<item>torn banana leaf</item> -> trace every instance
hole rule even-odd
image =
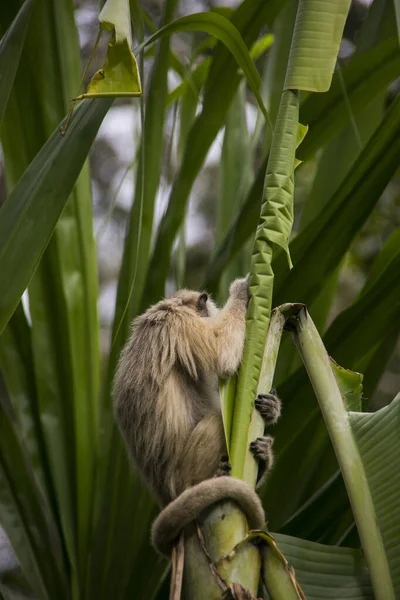
[[[103,30],[112,31],[112,40],[109,42],[105,64],[92,78],[85,93],[76,98],[80,99],[94,97],[141,96],[142,90],[138,68],[136,60],[131,49],[132,44],[130,12],[128,0],[108,0],[104,6],[99,16],[100,28],[99,36]]]

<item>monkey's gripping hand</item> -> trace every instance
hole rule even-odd
[[[180,495],[163,509],[154,522],[152,528],[152,543],[156,550],[162,554],[169,556],[176,542],[181,530],[197,518],[203,510],[220,501],[232,501],[237,503],[246,516],[250,529],[262,529],[265,525],[265,517],[261,502],[254,490],[241,480],[230,477],[219,477],[205,480],[198,484],[188,488]]]
[[[244,305],[247,306],[249,296],[248,293],[248,289],[249,275],[245,276],[247,277],[234,280],[230,286],[230,297],[234,300],[242,301]]]

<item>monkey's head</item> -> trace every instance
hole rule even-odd
[[[176,299],[183,305],[192,309],[203,317],[211,317],[218,314],[219,310],[215,304],[211,299],[206,292],[198,292],[184,289],[176,292],[169,299]]]

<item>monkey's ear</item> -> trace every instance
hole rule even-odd
[[[207,302],[208,298],[208,294],[206,293],[202,293],[199,297],[197,302],[197,306],[198,310],[204,310],[206,307]]]

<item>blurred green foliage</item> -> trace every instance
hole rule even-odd
[[[392,2],[376,0],[368,7],[352,2],[330,90],[320,94],[299,84],[290,68],[284,96],[291,108],[293,129],[275,129],[275,141],[243,72],[226,46],[192,30],[199,21],[187,15],[183,51],[164,36],[139,62],[145,98],[128,101],[142,138],[132,141],[134,193],[127,216],[118,206],[111,216],[118,223],[127,221],[122,262],[118,275],[114,320],[105,349],[100,350],[101,323],[98,316],[99,272],[93,228],[97,210],[86,160],[97,132],[113,101],[106,99],[85,101],[76,109],[64,139],[58,129],[80,88],[81,58],[72,0],[10,0],[0,3],[0,129],[7,197],[0,210],[0,521],[12,543],[21,569],[0,570],[0,598],[17,598],[21,590],[31,590],[39,599],[167,598],[167,563],[149,545],[149,527],[157,508],[139,478],[132,472],[112,419],[110,389],[116,360],[128,333],[130,320],[174,286],[205,287],[220,299],[225,299],[231,279],[252,269],[254,297],[261,301],[252,325],[261,345],[267,331],[265,316],[272,306],[286,302],[306,302],[329,352],[341,365],[364,374],[363,409],[384,407],[397,392],[400,319],[400,189],[397,169],[400,162],[399,34]],[[286,333],[278,357],[275,384],[283,401],[283,417],[274,429],[276,461],[262,497],[270,525],[284,554],[292,562],[309,598],[326,598],[335,586],[352,589],[356,599],[373,597],[353,516],[336,458],[311,386]],[[229,17],[224,33],[230,44],[248,49],[271,32],[254,64],[244,52],[253,90],[259,86],[274,128],[282,114],[280,107],[295,23],[298,0],[245,0],[235,9],[205,18],[208,27]],[[398,442],[392,428],[398,419],[398,400],[381,413],[352,417],[355,436],[369,459],[365,459],[380,518],[394,519],[393,488],[387,488],[389,478],[397,486]],[[173,21],[184,3],[165,0],[159,26],[138,2],[130,2],[135,41]],[[277,190],[278,204],[286,193],[291,203],[294,186],[294,215],[285,212],[284,237],[267,235],[278,223],[267,202]],[[255,236],[263,253],[268,242],[273,249],[270,276],[265,284],[265,264],[251,253]],[[98,170],[99,153],[93,153],[92,179],[108,199],[106,176]],[[292,176],[298,121],[310,129],[295,154],[303,161]],[[363,422],[378,449],[382,443],[389,458],[380,463],[364,438]],[[189,244],[187,233],[194,230],[193,213],[203,222],[202,240]],[[213,144],[223,146],[217,166],[209,167],[206,158]],[[384,532],[384,542],[399,550],[399,529]],[[171,189],[160,221],[157,197],[168,185]],[[262,215],[270,230],[258,228],[266,181],[268,192]],[[283,249],[290,233],[291,271]],[[279,169],[283,154],[292,160],[286,172]],[[313,596],[321,574],[326,584]],[[391,549],[390,566],[397,570],[396,556]],[[105,157],[111,170],[116,159]],[[179,84],[168,84],[172,73]],[[282,212],[293,207],[282,201]],[[382,478],[373,470],[379,462]],[[341,39],[327,36],[337,46]],[[27,302],[19,302],[25,289]]]

